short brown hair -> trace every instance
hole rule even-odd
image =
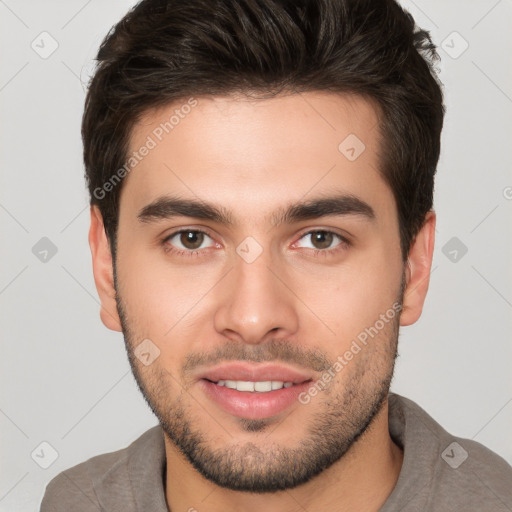
[[[433,66],[439,57],[428,32],[416,28],[413,17],[392,0],[142,0],[111,30],[102,43],[97,56],[98,66],[89,86],[82,125],[85,170],[92,204],[98,205],[103,217],[106,232],[114,255],[122,181],[116,186],[104,187],[125,164],[131,132],[136,122],[149,109],[192,96],[242,93],[267,97],[283,92],[326,91],[336,93],[355,93],[374,100],[380,108],[381,151],[380,172],[392,190],[397,205],[402,253],[405,261],[411,244],[433,203],[434,177],[440,153],[440,137],[444,115],[442,91]]]

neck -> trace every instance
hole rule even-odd
[[[211,512],[258,512],[263,509],[269,512],[297,512],[305,509],[310,512],[328,510],[335,511],[357,510],[363,512],[377,512],[385,502],[397,482],[403,459],[403,452],[390,438],[388,424],[388,405],[387,400],[370,426],[341,459],[310,481],[296,488],[269,494],[255,494],[228,490],[220,487],[203,478],[183,456],[165,435],[167,465],[166,478],[166,499],[170,511]]]

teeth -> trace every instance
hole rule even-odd
[[[219,380],[216,385],[227,387],[231,389],[236,389],[237,391],[250,392],[268,392],[281,389],[282,388],[290,388],[293,384],[292,382],[272,381],[255,381],[257,382],[247,381]]]
[[[255,389],[255,384],[254,382],[246,381],[237,381],[236,383],[236,387],[237,391],[253,392]]]
[[[268,392],[272,390],[272,382],[270,381],[264,381],[262,382],[255,382],[254,385],[254,390],[258,392]]]

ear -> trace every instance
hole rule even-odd
[[[105,230],[102,216],[97,206],[91,206],[91,221],[89,233],[89,243],[92,255],[93,270],[96,287],[100,298],[101,304],[100,316],[103,323],[106,327],[112,330],[122,332],[121,324],[117,310],[115,298],[116,294],[114,286],[113,271],[113,264],[111,250]]]
[[[416,236],[410,248],[407,264],[406,273],[406,287],[404,292],[403,307],[400,319],[400,326],[406,326],[415,323],[421,315],[429,284],[434,245],[435,234],[436,216],[433,211],[429,211],[426,216],[422,227]]]

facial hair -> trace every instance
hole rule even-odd
[[[396,315],[354,358],[341,372],[350,372],[343,388],[337,388],[334,383],[325,391],[321,411],[310,418],[303,437],[295,448],[284,447],[271,440],[271,432],[264,447],[250,441],[223,448],[212,447],[205,428],[205,419],[193,415],[190,408],[191,398],[184,381],[191,369],[204,362],[234,361],[243,360],[256,362],[275,361],[298,363],[302,367],[324,370],[332,366],[333,362],[321,352],[292,344],[283,340],[273,339],[264,344],[250,346],[231,341],[211,353],[190,354],[182,367],[181,380],[162,367],[156,366],[152,373],[141,373],[141,365],[134,353],[137,343],[144,338],[135,333],[121,296],[117,293],[116,300],[130,366],[142,395],[159,421],[165,434],[203,477],[223,488],[254,493],[271,493],[294,488],[309,481],[340,460],[363,434],[371,428],[372,423],[386,402],[392,378],[397,351],[400,314]],[[239,426],[246,432],[262,432],[272,425],[272,421],[239,419]],[[401,305],[405,286],[403,282],[398,301]],[[309,407],[298,403],[296,407]]]

